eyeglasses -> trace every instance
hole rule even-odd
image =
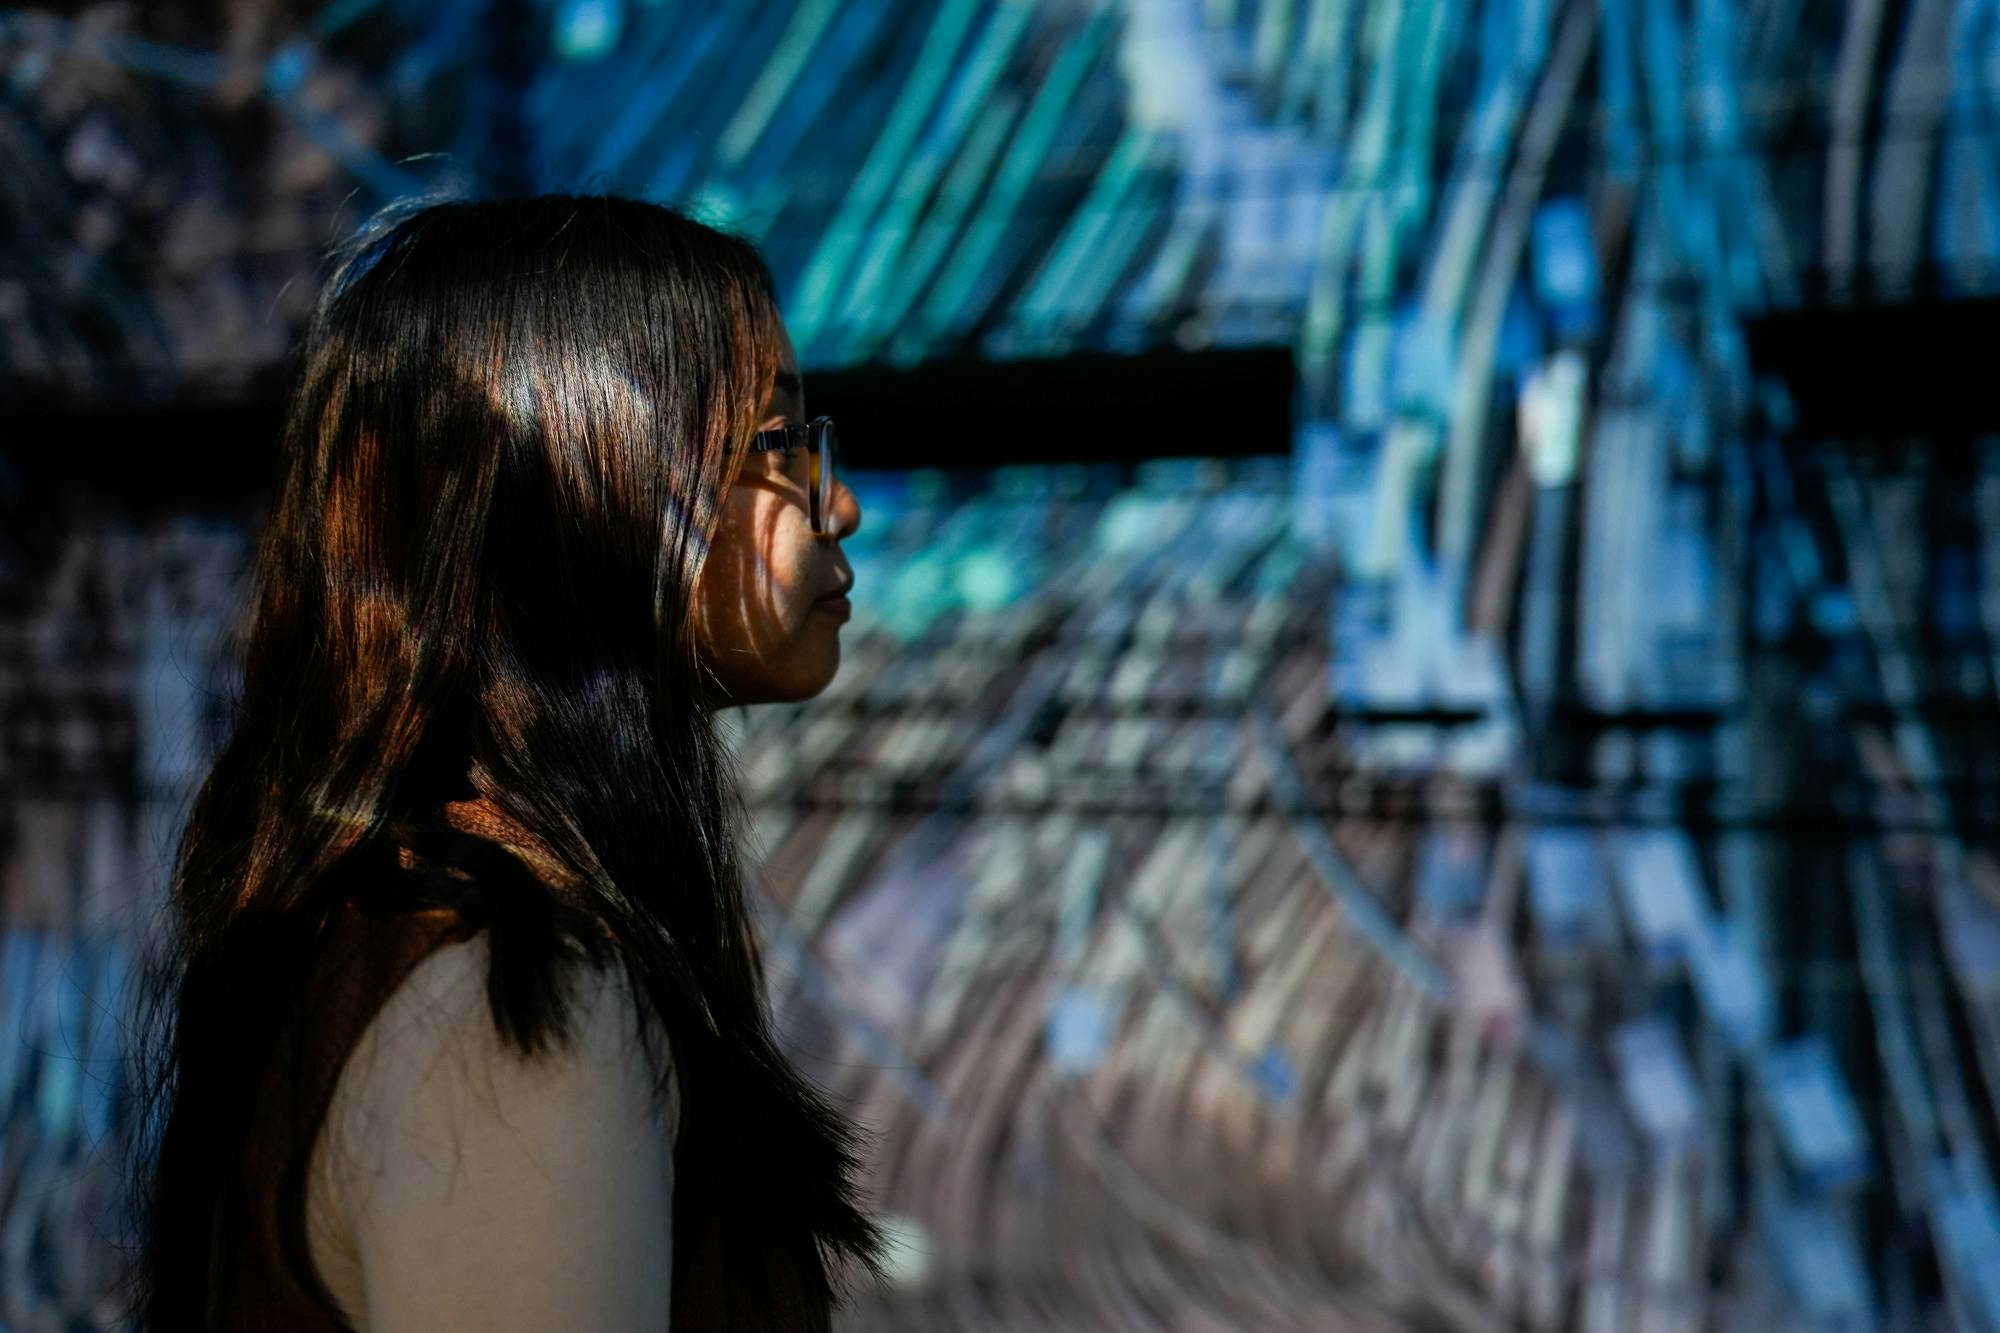
[[[821,535],[830,530],[832,523],[833,480],[836,455],[836,433],[833,421],[829,416],[820,416],[805,424],[791,423],[758,432],[750,448],[753,453],[784,451],[803,446],[809,451],[809,476],[810,516],[812,531]]]

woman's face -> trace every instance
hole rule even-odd
[[[718,679],[723,695],[709,700],[712,706],[805,700],[819,693],[833,678],[840,662],[839,629],[846,616],[845,602],[827,604],[850,588],[854,576],[837,542],[858,529],[862,513],[853,492],[836,476],[829,533],[817,536],[810,526],[809,459],[804,448],[750,454],[725,498],[719,528],[696,589],[697,630],[704,660]],[[782,328],[783,364],[758,428],[807,420],[796,352]]]

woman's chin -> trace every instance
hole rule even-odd
[[[792,701],[799,702],[817,696],[825,690],[837,673],[839,662],[837,647],[830,660],[824,669],[799,685]]]
[[[836,650],[819,670],[790,672],[784,677],[745,682],[732,693],[732,702],[742,704],[777,703],[797,703],[806,701],[822,693],[831,682],[838,670],[838,654]]]

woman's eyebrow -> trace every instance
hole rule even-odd
[[[774,387],[774,393],[783,393],[788,392],[796,396],[802,394],[802,384],[800,374],[789,370],[781,369],[776,372]]]

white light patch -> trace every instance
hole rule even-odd
[[[553,45],[556,55],[567,60],[590,60],[602,57],[614,48],[621,34],[624,18],[622,0],[565,0],[558,11],[554,24]]]
[[[907,1288],[921,1286],[928,1278],[932,1268],[933,1245],[927,1229],[916,1219],[899,1213],[883,1213],[877,1219],[887,1241],[885,1260],[886,1275],[894,1285]]]

